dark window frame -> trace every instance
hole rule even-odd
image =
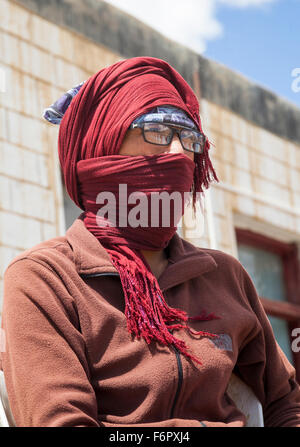
[[[235,228],[237,245],[242,244],[262,249],[276,254],[280,256],[282,260],[283,270],[283,278],[285,286],[286,296],[286,301],[282,302],[273,300],[267,297],[259,297],[267,315],[278,317],[287,321],[291,345],[295,337],[292,337],[292,332],[294,328],[300,328],[300,270],[299,251],[296,243],[286,243],[246,229]],[[292,351],[293,360],[296,373],[297,380],[300,384],[300,352],[297,353]]]

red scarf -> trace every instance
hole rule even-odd
[[[200,360],[188,353],[188,349],[184,342],[174,337],[170,331],[181,328],[188,328],[184,323],[188,318],[185,312],[168,307],[160,290],[158,283],[140,250],[165,248],[176,230],[177,222],[171,222],[170,228],[162,227],[157,228],[103,227],[97,226],[96,215],[99,207],[96,203],[96,197],[100,192],[111,191],[118,197],[116,189],[121,182],[128,185],[128,195],[134,189],[148,194],[156,188],[160,191],[178,191],[182,193],[192,190],[194,206],[197,192],[201,192],[203,185],[207,188],[212,176],[218,180],[208,155],[210,145],[208,140],[203,154],[195,154],[195,164],[185,156],[171,154],[146,157],[126,157],[117,155],[129,125],[138,116],[147,112],[157,105],[167,104],[183,109],[197,125],[200,130],[199,104],[192,90],[180,75],[167,63],[156,58],[142,57],[122,61],[98,72],[86,82],[71,103],[61,122],[59,136],[59,156],[67,190],[74,202],[85,211],[85,226],[99,241],[105,247],[120,275],[125,299],[125,311],[129,331],[138,337],[142,337],[149,343],[154,340],[167,345],[173,345],[186,356],[201,364]],[[210,319],[215,317],[211,315],[201,319]],[[179,185],[178,179],[183,180]]]

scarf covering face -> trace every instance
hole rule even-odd
[[[167,228],[159,221],[158,227],[140,227],[120,226],[118,221],[116,226],[112,226],[108,218],[105,227],[102,217],[100,226],[97,214],[100,207],[97,198],[100,192],[112,192],[118,205],[120,199],[118,189],[120,184],[127,185],[127,199],[131,192],[141,192],[148,198],[151,193],[166,191],[170,193],[175,191],[182,195],[190,191],[195,205],[197,192],[202,192],[212,179],[218,180],[208,155],[210,145],[208,139],[203,154],[195,154],[194,163],[184,154],[164,154],[132,157],[118,155],[123,140],[130,125],[137,117],[150,111],[156,106],[169,105],[183,109],[202,132],[197,98],[187,83],[167,62],[152,57],[138,57],[121,61],[107,68],[101,70],[86,81],[71,102],[61,121],[58,142],[59,158],[67,190],[71,198],[84,212],[84,222],[86,227],[104,247],[107,251],[113,264],[119,272],[125,299],[125,313],[129,332],[138,339],[143,338],[148,344],[153,341],[177,348],[182,354],[200,364],[200,360],[188,352],[188,348],[184,342],[173,335],[173,330],[184,328],[194,333],[186,324],[188,317],[184,311],[170,308],[165,301],[157,280],[140,250],[159,250],[166,247],[176,231],[179,218],[183,215],[184,206]],[[191,318],[202,320],[217,318],[213,315],[206,315]],[[204,332],[198,332],[197,334],[215,336]],[[149,218],[153,208],[149,208]],[[131,211],[128,205],[128,218]]]

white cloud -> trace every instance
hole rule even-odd
[[[171,39],[181,43],[200,53],[204,52],[206,48],[206,41],[220,37],[223,31],[222,25],[215,19],[215,0],[185,0],[184,3],[180,0],[153,0],[149,1],[133,0],[104,0],[136,17]]]
[[[134,16],[166,36],[167,37],[184,45],[199,53],[205,53],[207,41],[222,37],[223,33],[223,25],[217,20],[216,15],[217,8],[220,3],[232,7],[238,7],[261,6],[278,0],[183,0],[153,0],[149,1],[143,0],[104,0],[107,2],[121,9]]]

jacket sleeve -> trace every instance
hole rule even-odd
[[[264,425],[272,427],[300,427],[300,388],[295,377],[295,370],[286,357],[276,341],[273,332],[272,327],[261,303],[254,285],[247,271],[240,264],[241,283],[242,291],[246,304],[255,314],[258,322],[250,335],[244,342],[240,348],[235,372],[250,386],[262,404],[264,416]]]
[[[46,265],[30,258],[23,258],[12,263],[5,271],[2,324],[2,329],[6,342],[2,353],[2,364],[10,406],[17,426],[39,427],[70,426],[99,426],[97,419],[97,403],[94,391],[89,379],[89,370],[85,354],[85,344],[81,333],[75,306],[72,299],[60,278]]]

